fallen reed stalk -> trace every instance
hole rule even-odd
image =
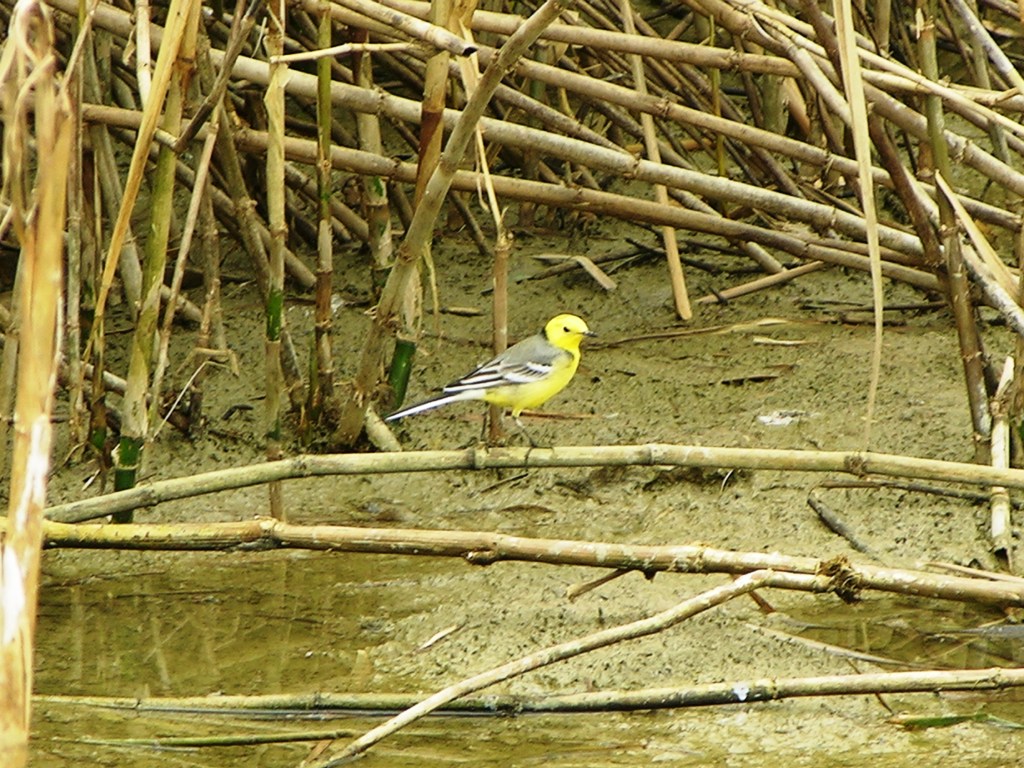
[[[867,271],[871,265],[867,257],[834,247],[817,237],[782,231],[678,207],[597,190],[573,189],[558,185],[492,175],[491,180],[498,195],[517,200],[532,200],[554,207],[576,209],[629,220],[702,232],[734,240],[751,241],[786,252],[798,258],[823,260],[831,264]],[[346,148],[332,147],[331,162],[336,169],[375,174],[411,183],[416,177],[416,167],[408,163],[400,163],[390,158]],[[887,260],[882,263],[883,275],[929,291],[939,291],[939,283],[935,275]],[[286,157],[312,165],[315,161],[316,150],[314,141],[290,137],[285,142]],[[131,124],[138,117],[136,113],[84,105],[86,119],[114,119],[123,124]],[[238,147],[257,152],[265,151],[268,141],[264,132],[240,128],[236,130]],[[452,181],[453,190],[476,191],[481,183],[479,174],[469,171],[458,171]],[[901,254],[896,251],[886,251],[894,258]]]
[[[477,697],[468,696],[443,704],[436,712],[502,716],[535,713],[579,713],[624,712],[754,703],[806,697],[898,694],[896,693],[997,692],[1024,686],[1024,669],[994,667],[985,669],[927,670],[801,677],[763,677],[687,686],[540,695],[492,693]],[[320,713],[326,716],[351,712],[384,714],[409,708],[423,699],[420,694],[323,692],[252,695],[218,694],[176,697],[117,697],[34,694],[32,703],[63,707],[115,709],[135,713],[181,713],[266,719],[270,713],[283,717]]]
[[[464,450],[361,454],[305,455],[162,481],[103,496],[48,507],[47,518],[57,521],[78,522],[174,500],[287,479],[327,476],[511,468],[591,467],[604,466],[667,466],[815,472],[840,472],[862,477],[873,475],[1024,489],[1024,470],[869,452],[814,451],[732,448],[660,444],[624,446],[581,446],[546,448],[511,448],[489,449],[479,446]]]
[[[239,522],[194,524],[142,524],[120,525],[44,522],[45,543],[50,547],[188,551],[294,548],[327,551],[462,558],[475,565],[489,565],[503,560],[639,571],[648,576],[658,573],[725,573],[738,575],[767,569],[764,586],[817,593],[833,592],[846,601],[854,601],[866,590],[1002,606],[1024,606],[1024,587],[1019,583],[929,573],[924,571],[852,563],[841,557],[829,559],[789,556],[776,553],[738,552],[702,546],[645,545],[530,538],[485,532],[381,529],[323,525],[301,526],[264,518]]]
[[[793,157],[822,167],[830,164],[851,173],[857,172],[853,160],[822,151],[807,144],[721,118],[707,125],[708,129],[718,132],[729,130],[738,132],[737,137],[750,141],[762,136],[766,145],[778,150],[797,152]],[[393,105],[389,112],[395,116],[413,122],[419,119],[418,104],[388,96],[372,97],[364,91],[362,95],[356,94],[360,89],[335,83],[335,99],[344,92],[347,103],[358,111],[376,111],[382,106]],[[619,101],[633,108],[642,107],[647,103],[630,89],[601,83],[590,78],[576,76],[576,83],[590,82],[595,87],[605,89],[589,94],[598,98],[608,98],[617,93]],[[680,110],[680,121],[711,120],[715,116],[650,98],[649,111]],[[236,63],[235,74],[262,82],[266,81],[265,64],[241,57]],[[536,76],[539,70],[555,75],[568,78],[571,74],[534,62],[522,61],[516,66],[531,76]],[[104,7],[99,22],[123,30],[129,23],[126,16],[120,18],[117,11]],[[309,78],[309,84],[290,86],[290,91],[311,97],[313,93],[312,75],[294,73],[303,82]],[[408,108],[395,109],[408,102]],[[487,137],[500,140],[500,134]],[[218,51],[211,53],[217,61]],[[56,0],[59,4],[69,0]]]

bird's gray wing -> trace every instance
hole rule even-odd
[[[458,380],[444,387],[444,392],[451,393],[502,386],[531,383],[545,378],[560,359],[571,355],[567,352],[553,345],[542,334],[538,334],[527,338],[507,350],[489,362]]]

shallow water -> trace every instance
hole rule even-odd
[[[422,651],[413,639],[428,640],[432,617],[454,599],[449,578],[489,571],[438,559],[277,551],[246,554],[47,552],[37,660],[36,693],[122,697],[380,691],[408,693],[429,690],[485,667],[456,670],[444,639]],[[885,712],[864,697],[861,725],[874,723],[875,737],[837,733],[823,740],[819,727],[834,729],[850,717],[849,702],[824,699],[791,700],[772,704],[624,714],[488,716],[444,715],[423,720],[374,748],[363,764],[374,766],[462,765],[485,766],[625,766],[658,762],[682,766],[714,765],[755,766],[770,752],[776,765],[905,766],[920,764],[899,742],[918,743],[917,752],[956,748],[979,766],[1000,765],[1019,738],[1012,732],[979,723],[912,734],[884,724]],[[382,720],[361,714],[146,713],[42,700],[36,707],[32,745],[37,765],[230,766],[296,765],[313,750],[338,748]],[[951,604],[921,604],[888,599],[841,612],[832,601],[779,621],[742,609],[745,618],[791,635],[928,666],[1016,662],[1018,642],[953,634],[956,630],[978,626],[994,616]],[[234,736],[287,743],[197,747],[166,740],[200,736]],[[652,657],[648,685],[669,684],[679,670],[667,671]],[[545,687],[533,673],[501,688],[532,692]],[[963,711],[990,710],[985,696],[957,704]],[[625,644],[618,652],[643,656],[643,644]],[[1003,702],[996,711],[1006,718],[1020,707]],[[694,631],[684,627],[673,642],[692,641]],[[545,643],[539,637],[523,639],[530,650]],[[934,653],[955,645],[957,653]]]

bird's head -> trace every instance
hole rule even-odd
[[[595,336],[583,319],[575,315],[569,314],[560,314],[548,321],[544,329],[545,336],[551,343],[564,349],[578,349],[583,338],[587,336]]]

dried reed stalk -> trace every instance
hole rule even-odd
[[[691,320],[693,315],[687,290],[679,252],[675,228],[663,227],[661,232],[666,256],[676,313],[681,320]],[[650,113],[642,112],[641,118],[646,154],[650,162],[661,164],[661,152],[655,132],[654,120]],[[648,91],[643,61],[636,53],[629,56],[634,88],[640,97],[647,97]],[[635,37],[635,24],[631,0],[622,0],[620,10],[625,33]],[[668,189],[662,184],[655,184],[654,189],[657,203],[668,206]]]
[[[331,332],[333,317],[333,266],[332,187],[330,157],[332,137],[333,112],[330,100],[331,60],[325,56],[317,60],[318,85],[316,106],[317,126],[317,147],[316,186],[318,199],[317,264],[314,330],[315,362],[309,388],[309,416],[314,425],[326,417],[333,422],[336,407],[334,389],[335,370],[332,351]],[[332,24],[329,13],[322,9],[318,26],[318,44],[323,50],[332,47]]]
[[[673,205],[666,206],[622,195],[583,189],[571,189],[558,185],[494,176],[492,182],[498,195],[519,200],[535,200],[549,206],[577,208],[632,221],[663,225],[759,243],[801,258],[819,259],[840,265],[868,271],[869,261],[851,253],[820,245],[820,237],[734,221],[718,215],[689,211]],[[332,152],[332,163],[335,168],[364,173],[377,173],[409,182],[416,177],[413,166],[400,164],[388,158],[336,146]],[[888,262],[883,263],[883,273],[888,277],[903,280],[927,290],[937,290],[939,284],[934,276]],[[307,139],[287,138],[286,153],[289,158],[310,163],[315,162],[315,144]],[[236,134],[239,145],[249,151],[265,151],[267,144],[266,135],[255,130],[238,128]],[[458,171],[452,183],[453,188],[469,191],[479,189],[480,181],[474,173]],[[88,106],[84,112],[87,119],[113,117],[123,124],[134,120],[133,113],[97,111]],[[902,251],[884,249],[888,258],[900,258],[905,262],[918,263],[916,259]]]
[[[479,566],[508,561],[583,566],[628,571],[704,574],[712,573],[745,574],[766,568],[779,575],[779,580],[770,577],[768,586],[819,593],[833,592],[845,600],[857,600],[866,590],[1011,607],[1024,606],[1024,587],[1019,580],[1009,581],[849,562],[846,558],[793,557],[777,553],[742,552],[697,545],[653,545],[529,538],[489,532],[440,530],[382,529],[324,525],[302,526],[265,518],[238,522],[194,524],[137,524],[122,526],[45,521],[46,544],[57,547],[181,551],[222,551],[243,548],[291,548],[330,551],[460,558]]]
[[[77,522],[173,500],[287,479],[321,476],[400,473],[434,471],[539,467],[622,466],[675,466],[847,473],[860,476],[876,475],[1024,489],[1024,470],[867,452],[812,451],[728,448],[663,444],[623,446],[584,446],[549,448],[510,448],[488,451],[480,447],[459,451],[432,451],[374,454],[304,455],[269,463],[231,468],[160,481],[118,493],[61,504],[47,510],[48,518],[65,522]]]
[[[266,172],[266,200],[271,238],[269,251],[267,292],[265,300],[266,326],[265,354],[266,360],[265,434],[267,460],[273,461],[283,456],[282,403],[285,385],[281,359],[282,331],[285,325],[284,305],[285,245],[288,231],[285,215],[284,141],[285,133],[285,97],[284,82],[288,75],[289,66],[273,58],[283,55],[287,10],[283,0],[275,0],[268,4],[268,24],[266,48],[271,61],[268,72],[268,86],[264,97],[268,126],[268,138]],[[276,519],[285,520],[282,485],[275,482],[268,485],[270,514]]]
[[[11,201],[13,227],[21,248],[18,310],[21,334],[31,342],[18,348],[9,505],[0,540],[0,593],[4,607],[0,614],[0,690],[5,691],[0,704],[0,762],[13,768],[27,765],[37,596],[52,435],[51,421],[60,355],[63,236],[66,220],[66,199],[74,119],[69,96],[59,85],[53,29],[48,8],[32,0],[22,0],[15,6],[7,40],[0,55],[0,112],[4,127],[3,195]]]
[[[127,385],[121,409],[121,434],[114,462],[114,489],[121,490],[134,486],[141,465],[144,443],[151,434],[148,403],[153,363],[154,346],[158,331],[160,306],[173,206],[176,156],[170,148],[161,147],[154,175],[148,234],[145,245],[141,292],[141,301],[130,348]],[[183,16],[180,39],[175,62],[162,61],[168,72],[167,84],[159,86],[166,94],[165,107],[160,119],[160,129],[167,131],[177,130],[183,113],[196,47],[196,38],[200,12],[199,3],[191,2],[180,9]],[[130,522],[130,516],[114,516],[114,522]],[[155,94],[147,104],[158,100]],[[168,50],[161,47],[161,56]]]
[[[992,419],[988,409],[988,393],[984,375],[984,362],[979,331],[962,253],[959,235],[955,226],[956,217],[952,205],[941,195],[938,202],[947,280],[948,298],[955,318],[971,416],[974,428],[976,461],[987,462]],[[927,94],[925,100],[933,173],[949,179],[952,167],[945,135],[945,122],[942,100],[934,94]],[[932,79],[937,79],[938,73],[935,32],[937,5],[936,0],[928,0],[925,4],[926,13],[919,37],[920,56],[924,74]]]
[[[96,336],[102,334],[107,301],[121,249],[128,231],[130,217],[142,184],[149,147],[161,116],[173,73],[173,66],[187,32],[187,23],[190,15],[188,0],[172,0],[168,12],[168,26],[161,38],[160,48],[150,96],[144,103],[143,118],[132,156],[125,188],[107,252],[95,310],[96,319],[88,350],[95,342]]]
[[[439,711],[501,717],[530,713],[583,713],[644,711],[772,701],[795,697],[836,696],[922,692],[930,693],[998,691],[1024,686],[1024,670],[1002,667],[982,669],[924,670],[801,677],[777,677],[736,680],[687,686],[540,695],[491,693],[477,697],[469,696],[445,704]],[[410,707],[422,700],[422,695],[384,692],[359,693],[319,691],[315,693],[252,695],[221,694],[177,697],[149,697],[137,698],[102,696],[37,695],[32,698],[36,704],[125,710],[134,713],[189,713],[214,715],[227,711],[263,718],[269,710],[281,716],[298,716],[317,711],[336,712],[340,710],[392,712]],[[157,742],[162,746],[190,746],[173,738]],[[311,735],[316,739],[342,739],[333,732]],[[309,739],[297,733],[294,738]]]
[[[160,416],[163,380],[169,363],[169,350],[177,300],[180,292],[195,230],[199,223],[201,206],[209,193],[208,181],[210,164],[216,139],[216,118],[214,118],[212,129],[207,135],[198,158],[196,174],[180,244],[175,262],[168,298],[159,330],[159,340],[156,363],[154,367],[149,419],[150,424],[158,423]],[[154,431],[153,438],[159,431],[158,427]]]
[[[990,451],[993,467],[1010,467],[1010,458],[1009,391],[1015,376],[1015,360],[1009,356],[1005,361],[1002,373],[992,402],[993,421]],[[1010,572],[1016,572],[1011,519],[1012,507],[1008,489],[1000,486],[992,486],[990,490],[990,524],[989,529],[993,551]]]

